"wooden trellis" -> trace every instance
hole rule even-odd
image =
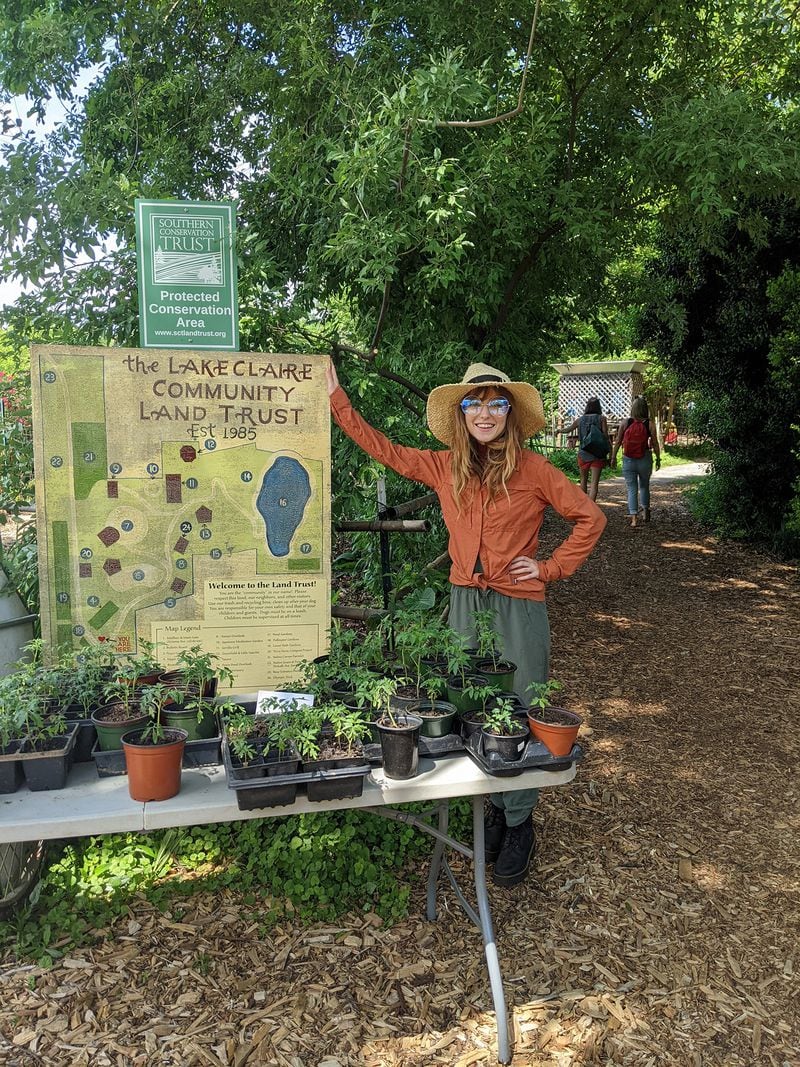
[[[559,374],[558,403],[559,412],[565,422],[583,414],[587,400],[592,397],[598,397],[603,412],[608,418],[619,419],[629,416],[632,399],[644,392],[643,375],[644,364],[637,361],[606,361],[602,362],[566,363],[551,364]]]

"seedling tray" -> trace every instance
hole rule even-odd
[[[565,769],[583,757],[583,751],[580,745],[573,745],[571,752],[566,756],[554,757],[545,745],[533,738],[527,742],[520,761],[504,761],[497,753],[484,754],[482,744],[482,736],[479,731],[465,741],[464,746],[467,755],[487,774],[498,777],[512,777],[531,769],[539,769],[549,771],[557,771]]]
[[[313,802],[335,799],[347,799],[362,796],[364,777],[370,772],[370,764],[365,761],[356,766],[307,771],[283,775],[272,775],[267,778],[239,780],[232,777],[228,750],[223,746],[223,761],[226,771],[228,787],[235,791],[239,810],[251,810],[258,808],[290,805],[296,799],[298,788],[305,787],[308,799]]]
[[[188,769],[219,765],[221,761],[220,750],[221,740],[220,736],[186,742],[181,767]],[[123,748],[111,750],[101,750],[96,743],[91,753],[100,778],[119,776],[127,774],[124,752]]]
[[[421,735],[419,739],[419,754],[421,758],[436,759],[450,754],[463,752],[465,747],[465,740],[458,734],[453,733],[437,738],[426,737]],[[364,755],[371,764],[380,765],[382,761],[381,745],[372,743],[365,745],[363,749]]]

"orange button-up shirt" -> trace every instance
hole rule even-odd
[[[539,454],[526,450],[521,451],[516,469],[507,482],[508,495],[501,493],[488,505],[485,485],[466,493],[459,512],[452,490],[451,450],[422,450],[393,444],[354,409],[341,386],[330,396],[333,415],[340,428],[373,458],[402,475],[426,485],[437,493],[449,535],[450,580],[453,585],[492,589],[511,597],[544,601],[546,582],[571,575],[589,555],[607,523],[600,508],[561,472]],[[513,579],[507,567],[518,556],[536,557],[540,530],[545,509],[548,505],[574,524],[572,532],[547,560],[539,560],[539,579]],[[480,559],[483,572],[475,573],[476,560]]]

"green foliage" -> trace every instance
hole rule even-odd
[[[39,592],[38,547],[35,522],[32,520],[19,527],[14,541],[9,545],[3,547],[0,562],[9,580],[3,592],[15,591],[29,613],[38,616],[39,612]]]
[[[352,810],[167,830],[151,834],[130,833],[83,839],[67,845],[47,870],[39,898],[0,926],[0,943],[5,951],[46,966],[78,944],[89,944],[104,937],[104,926],[120,917],[135,916],[141,899],[178,914],[182,900],[196,891],[218,891],[223,888],[252,896],[251,913],[267,927],[289,916],[305,922],[332,920],[353,909],[374,910],[388,922],[406,915],[411,889],[421,876],[422,859],[430,853],[431,843],[411,827]],[[464,836],[470,824],[469,801],[452,802],[452,831]]]
[[[797,196],[799,176],[796,95],[797,22],[790,9],[763,1],[729,0],[711,7],[667,0],[650,9],[634,1],[543,5],[519,116],[477,129],[447,127],[447,119],[489,119],[514,108],[520,89],[530,14],[508,4],[383,1],[369,8],[356,4],[241,5],[70,3],[20,0],[0,26],[0,90],[28,94],[35,113],[53,96],[66,103],[66,118],[51,131],[11,129],[0,154],[0,228],[6,273],[38,284],[8,316],[16,336],[41,342],[136,344],[138,337],[132,208],[135,196],[234,200],[237,208],[242,348],[262,351],[338,351],[343,383],[369,419],[403,444],[437,446],[424,426],[423,397],[432,386],[457,379],[476,356],[535,382],[555,355],[623,345],[630,314],[608,314],[597,302],[605,284],[626,309],[633,303],[624,265],[641,253],[656,219],[668,228],[690,223],[704,246],[712,248],[726,219],[757,239],[763,221],[747,204],[768,192]],[[378,470],[336,433],[334,518],[372,516]],[[354,536],[356,581],[380,589],[379,562],[371,533]],[[445,546],[440,519],[429,542],[406,538],[400,550],[415,569]],[[340,341],[368,351],[386,297],[376,359],[352,360]],[[402,503],[417,490],[388,474],[388,500]],[[75,92],[80,75],[97,69],[84,99]]]
[[[424,691],[431,700],[442,693],[442,681],[426,661],[445,655],[447,647],[448,629],[438,616],[427,610],[412,606],[408,608],[399,608],[385,620],[387,637],[393,637],[394,647],[399,664],[409,683],[415,687],[419,697]]]
[[[495,627],[496,618],[494,608],[473,611],[473,616],[479,659],[491,660],[492,666],[496,668],[500,658],[500,637]]]
[[[234,678],[233,672],[226,667],[218,665],[219,657],[212,653],[204,652],[199,645],[178,652],[176,669],[181,675],[178,686],[184,695],[188,695],[193,692],[200,693],[216,678],[222,685],[233,686]]]
[[[551,705],[553,701],[553,695],[563,689],[562,683],[554,679],[550,679],[544,682],[533,682],[528,686],[526,691],[530,708],[536,708],[543,709]]]
[[[498,698],[485,707],[483,714],[482,728],[488,732],[503,736],[515,734],[527,729],[526,724],[513,716],[514,704],[510,699]]]
[[[693,506],[698,517],[725,536],[765,542],[787,555],[800,554],[795,518],[800,465],[800,426],[796,415],[800,405],[800,349],[797,326],[800,208],[788,199],[772,198],[749,202],[746,209],[758,236],[754,237],[732,224],[718,230],[716,252],[705,251],[693,229],[662,237],[660,257],[653,264],[652,298],[642,317],[642,334],[656,347],[694,397],[693,425],[715,445],[710,476],[692,493]]]
[[[33,444],[31,416],[30,381],[24,361],[17,353],[9,354],[9,348],[0,344],[0,354],[7,353],[2,363],[9,368],[0,370],[0,523],[6,523],[10,517],[18,518],[22,505],[30,504],[33,498]]]
[[[143,686],[138,693],[138,700],[139,710],[148,716],[148,722],[141,732],[141,740],[150,744],[156,745],[163,742],[165,738],[165,728],[162,721],[164,711],[167,706],[178,702],[182,695],[180,691],[162,683]]]
[[[554,449],[543,453],[550,463],[569,477],[573,481],[578,482],[580,475],[577,459],[577,451],[573,449]]]

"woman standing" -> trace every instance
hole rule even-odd
[[[616,467],[617,453],[621,445],[623,450],[623,475],[626,482],[629,523],[632,528],[637,528],[641,506],[644,521],[649,523],[651,518],[649,486],[654,456],[656,470],[660,469],[661,461],[658,440],[650,425],[648,405],[643,396],[634,399],[631,409],[631,417],[619,426],[611,455],[611,466]]]
[[[568,435],[577,431],[579,442],[578,463],[580,474],[580,483],[582,491],[588,494],[591,500],[596,501],[601,473],[607,462],[606,458],[611,450],[611,444],[606,417],[602,413],[599,398],[593,397],[587,400],[584,414],[573,422],[564,432]],[[604,440],[604,451],[602,457],[592,450],[590,438],[591,429],[595,426]],[[587,487],[591,474],[591,484]]]
[[[427,421],[432,433],[449,448],[435,452],[395,445],[366,422],[352,407],[331,363],[328,369],[328,387],[333,417],[344,432],[377,461],[437,491],[449,537],[451,572],[450,625],[472,644],[475,638],[474,611],[492,608],[503,657],[516,663],[515,689],[524,699],[528,685],[548,679],[550,638],[545,601],[546,583],[571,575],[588,556],[607,522],[599,508],[545,458],[524,448],[524,441],[546,425],[539,393],[528,383],[511,382],[506,374],[485,364],[471,364],[461,383],[436,387],[427,398]],[[494,795],[485,812],[486,861],[495,863],[494,882],[508,887],[524,879],[535,847],[531,813],[538,799],[537,789]],[[547,560],[537,560],[539,530],[548,504],[575,525],[571,533]]]

